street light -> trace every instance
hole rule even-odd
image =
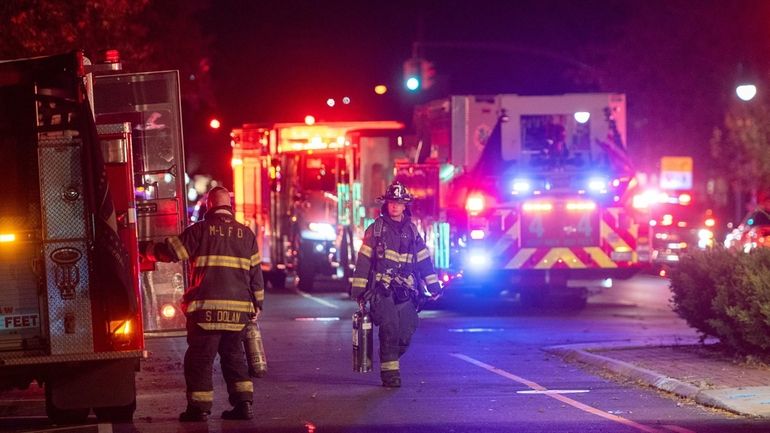
[[[736,86],[736,93],[739,98],[744,101],[750,101],[755,97],[757,93],[757,89],[755,85],[751,84],[744,84]]]

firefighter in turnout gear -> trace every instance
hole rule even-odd
[[[399,358],[406,352],[418,324],[417,306],[426,296],[436,300],[442,291],[426,246],[410,216],[407,205],[413,198],[402,184],[394,182],[378,200],[383,203],[380,216],[366,230],[364,240],[358,255],[352,282],[351,295],[363,307],[369,302],[373,323],[377,326],[380,346],[380,371],[383,386],[391,388],[401,387]],[[423,290],[423,282],[427,290]]]
[[[187,408],[179,417],[180,421],[205,421],[210,413],[213,401],[212,369],[215,356],[219,353],[222,371],[229,394],[229,401],[233,408],[222,413],[224,419],[252,419],[253,383],[250,379],[241,340],[242,329],[249,320],[256,320],[263,307],[264,288],[260,257],[254,233],[247,227],[235,221],[228,191],[218,186],[208,193],[207,202],[208,210],[203,220],[188,227],[181,235],[167,238],[165,243],[149,243],[142,247],[147,259],[168,262],[188,259],[191,271],[190,289],[184,294],[182,307],[187,320],[187,349],[184,360],[184,372],[187,390]]]

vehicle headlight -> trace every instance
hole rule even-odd
[[[301,230],[301,238],[320,241],[330,241],[335,240],[337,236],[335,227],[331,224],[327,223],[318,223],[312,222],[308,224],[308,230]]]

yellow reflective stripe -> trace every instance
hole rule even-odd
[[[363,255],[367,257],[371,257],[372,252],[372,248],[370,246],[366,245],[362,245],[359,252]]]
[[[259,253],[257,252],[251,256],[250,263],[251,267],[253,267],[261,264],[261,257]]]
[[[560,261],[566,264],[570,268],[575,268],[577,269],[586,268],[586,265],[580,261],[570,249],[566,248],[552,248],[535,267],[537,269],[549,269]]]
[[[382,362],[380,367],[381,371],[388,371],[399,370],[399,360],[394,360],[396,361],[392,361]]]
[[[586,247],[584,249],[599,266],[603,268],[618,268],[617,264],[599,247]]]
[[[436,274],[429,274],[423,279],[425,279],[425,283],[429,285],[432,284],[434,284],[439,282],[438,278]]]
[[[194,300],[188,304],[186,312],[190,313],[199,310],[226,310],[238,312],[254,312],[254,307],[252,301],[221,300]]]
[[[238,381],[240,382],[235,382],[233,387],[235,392],[253,392],[254,388],[253,387],[253,382],[249,381]]]
[[[376,280],[379,281],[383,282],[386,286],[387,285],[392,281],[392,277],[390,275],[378,273],[377,275],[376,273]]]
[[[179,260],[188,260],[190,256],[186,248],[181,241],[177,236],[173,236],[168,238],[169,243],[173,249]]]
[[[197,323],[200,327],[206,330],[214,330],[233,331],[237,332],[242,330],[245,324],[220,323]]]
[[[384,258],[395,262],[399,262],[400,260],[400,254],[397,252],[393,250],[385,250]]]
[[[198,391],[188,392],[188,400],[192,402],[212,402],[214,395],[213,389],[212,391]]]
[[[259,290],[254,292],[255,299],[258,301],[263,301],[265,297],[265,293],[264,290]]]
[[[425,248],[422,248],[417,254],[417,261],[420,262],[430,257],[430,255],[429,251]]]
[[[248,270],[252,267],[252,263],[250,259],[231,256],[213,255],[209,255],[207,256],[200,256],[195,259],[195,267],[205,267],[210,266],[227,267]]]
[[[353,279],[352,277],[352,286],[355,287],[359,288],[367,286],[366,285],[368,280],[365,278],[354,277]]]
[[[506,264],[505,269],[517,269],[523,266],[531,257],[537,250],[534,248],[523,248]]]

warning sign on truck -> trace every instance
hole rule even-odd
[[[34,328],[39,327],[39,314],[20,314],[18,315],[8,315],[0,316],[0,330],[5,330],[27,328]]]

